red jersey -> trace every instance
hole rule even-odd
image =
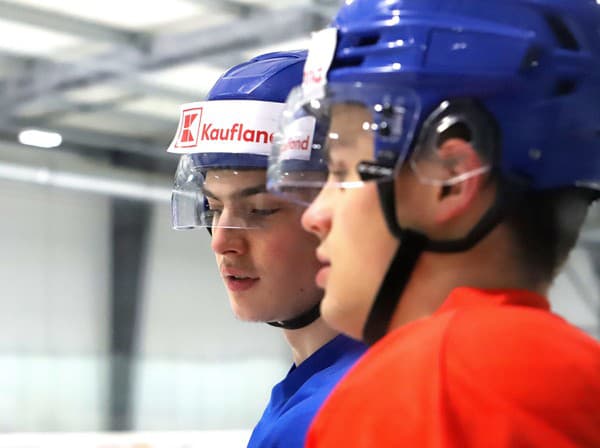
[[[338,385],[315,418],[307,438],[307,448],[338,447],[545,447],[600,447],[600,344],[550,311],[547,300],[534,293],[521,290],[488,291],[469,288],[456,288],[434,315],[410,323],[391,332],[372,347]]]

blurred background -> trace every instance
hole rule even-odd
[[[310,31],[325,27],[337,8],[338,0],[17,0],[0,2],[0,308],[0,432],[197,431],[228,431],[246,437],[267,403],[272,385],[284,376],[292,361],[279,330],[264,325],[241,323],[232,318],[205,231],[177,232],[170,230],[170,185],[178,158],[165,152],[176,129],[180,104],[203,99],[211,85],[228,67],[266,51],[306,48]],[[551,297],[555,310],[595,337],[600,337],[600,213],[596,207],[564,274],[556,282]]]

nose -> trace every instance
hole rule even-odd
[[[211,247],[214,252],[221,255],[228,254],[242,254],[246,249],[247,244],[244,235],[243,223],[239,219],[235,219],[236,215],[232,210],[226,208],[219,213],[213,216],[212,227],[212,234]]]
[[[325,239],[331,228],[331,219],[332,215],[331,210],[331,189],[325,187],[320,191],[318,195],[310,205],[304,212],[301,219],[302,225],[305,230],[317,236],[321,240]]]
[[[211,229],[212,231],[211,248],[215,253],[220,255],[231,254],[243,254],[246,250],[247,245],[244,236],[244,229],[216,226]]]

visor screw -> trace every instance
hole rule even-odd
[[[541,159],[542,155],[542,153],[539,149],[535,148],[533,148],[529,150],[529,155],[530,159],[534,160],[538,160]]]
[[[395,161],[397,157],[396,153],[394,151],[388,150],[381,150],[378,154],[378,159],[384,162],[389,161]]]
[[[391,133],[390,127],[389,126],[387,122],[384,121],[379,124],[379,135],[386,137],[390,135]]]

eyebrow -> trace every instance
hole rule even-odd
[[[267,187],[263,184],[255,186],[249,187],[236,191],[229,196],[232,199],[237,199],[252,196],[258,194],[265,193],[267,192],[266,188]],[[209,190],[203,187],[202,191],[205,196],[212,199],[219,200],[221,199],[218,196]]]

